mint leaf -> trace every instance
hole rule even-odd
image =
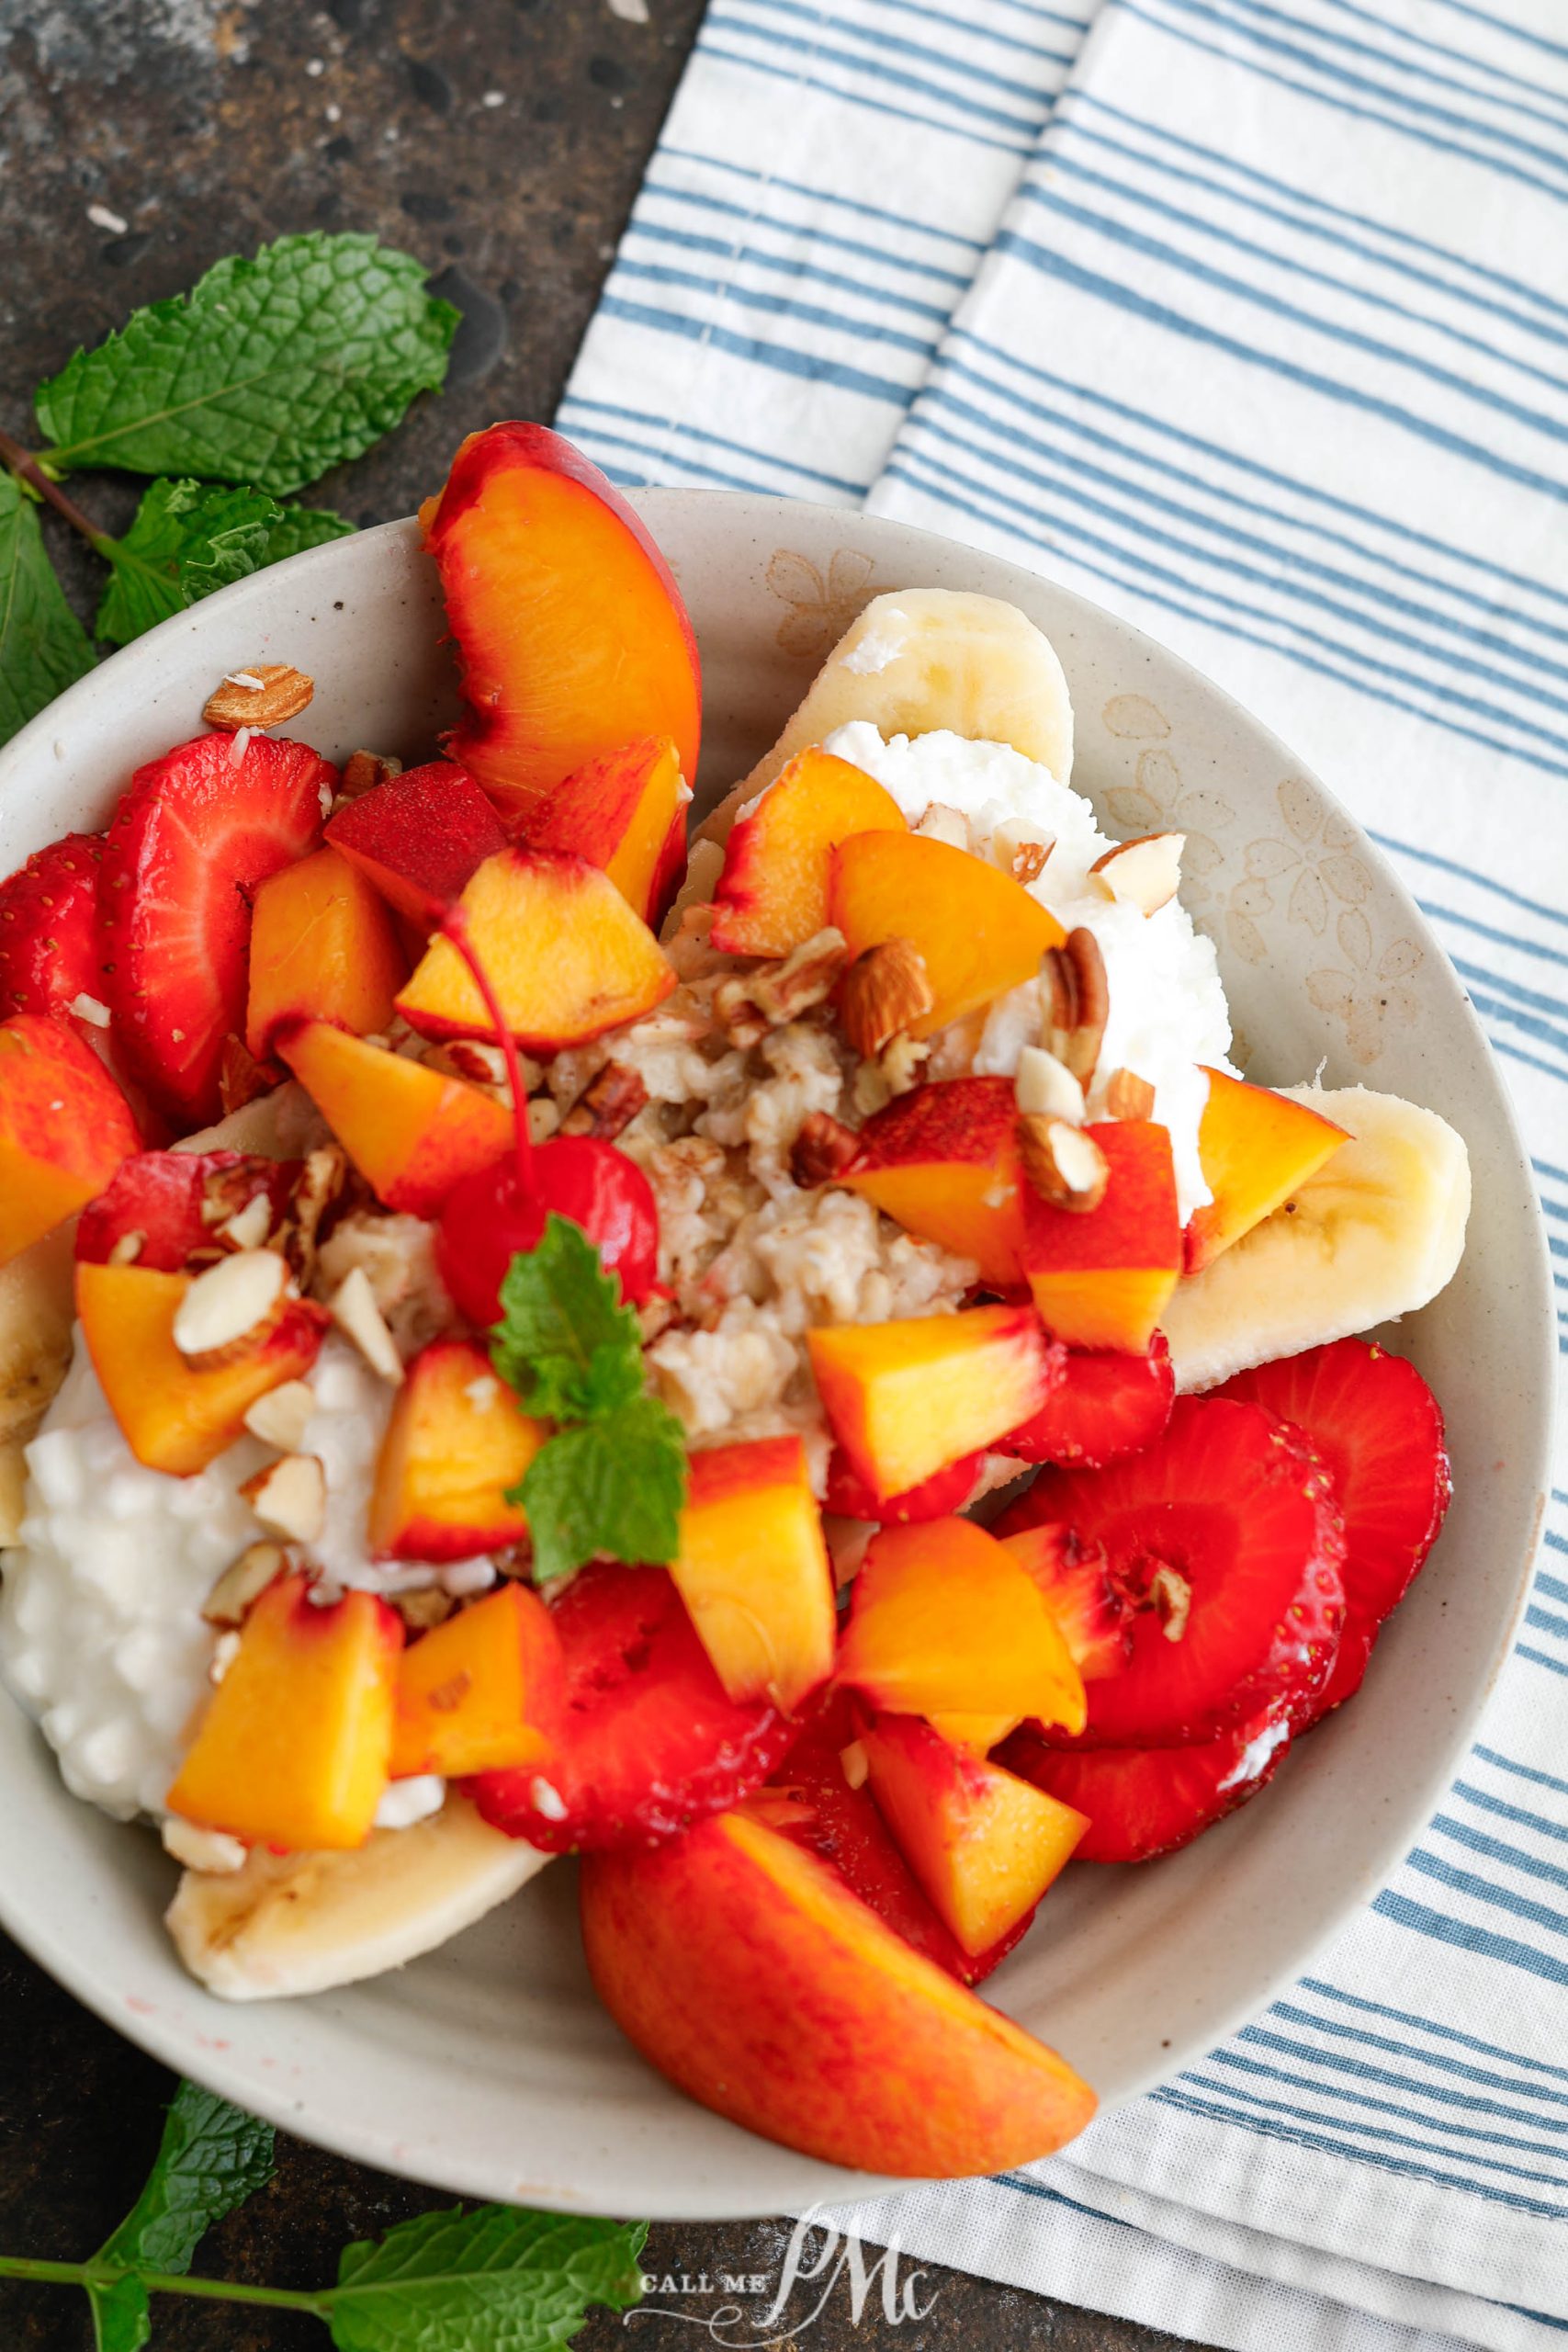
[[[258,569],[268,560],[268,535],[283,512],[273,500],[256,490],[207,485],[192,480],[154,481],[143,496],[130,529],[122,539],[100,539],[98,548],[114,571],[95,621],[96,636],[122,645],[220,587]]]
[[[214,265],[188,295],[151,304],[92,350],[79,351],[36,396],[39,421],[54,446],[43,454],[52,470],[92,465],[247,483],[277,497],[363,452],[397,423],[416,393],[442,383],[458,312],[425,293],[421,263],[363,234],[312,232],[281,238],[251,259],[231,256]]]
[[[89,2282],[86,2288],[94,2323],[96,2352],[139,2352],[152,2336],[149,2293],[139,2278],[127,2276],[106,2287]]]
[[[661,1563],[674,1558],[679,1548],[679,1515],[686,1492],[686,1458],[681,1424],[660,1401],[640,1395],[608,1416],[554,1434],[534,1457],[520,1484],[507,1498],[520,1502],[527,1517],[536,1582],[551,1583],[600,1554],[630,1563]]]
[[[496,1369],[531,1412],[555,1419],[576,1420],[614,1410],[642,1391],[641,1337],[635,1312],[621,1303],[618,1281],[604,1271],[597,1250],[580,1226],[552,1212],[536,1249],[515,1255],[500,1289],[503,1317],[491,1335],[491,1356]]]
[[[171,2103],[161,2144],[148,2180],[133,2208],[94,2258],[94,2268],[139,2267],[153,2272],[185,2273],[208,2228],[270,2180],[274,2168],[274,2130],[215,2095],[185,2080]]]
[[[339,2352],[549,2352],[570,2342],[592,2303],[625,2311],[641,2300],[639,2261],[647,2225],[551,2215],[493,2205],[465,2213],[460,2208],[427,2214],[394,2227],[379,2243],[359,2242],[343,2251],[337,2286],[325,2296],[331,2336]]]
[[[330,509],[307,508],[288,503],[278,509],[277,518],[268,529],[264,563],[271,564],[325,542],[353,534],[356,526],[347,518]]]
[[[13,475],[0,469],[0,742],[4,742],[62,690],[94,665],[90,640],[69,607],[44,548],[36,509]]]

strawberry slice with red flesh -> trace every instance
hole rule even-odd
[[[267,1195],[271,1226],[279,1221],[302,1166],[299,1160],[281,1161],[223,1151],[201,1154],[154,1151],[140,1154],[123,1163],[106,1190],[81,1213],[74,1247],[77,1261],[109,1264],[119,1248],[126,1261],[159,1272],[181,1272],[197,1251],[221,1249],[216,1227],[260,1193]],[[128,1245],[131,1235],[139,1237],[133,1251]]]
[[[1235,1375],[1217,1394],[1262,1406],[1303,1430],[1334,1478],[1345,1524],[1347,1613],[1338,1656],[1311,1720],[1333,1709],[1359,1688],[1378,1632],[1418,1572],[1436,1540],[1451,1498],[1451,1478],[1441,1410],[1416,1368],[1375,1344],[1352,1337]]]
[[[1328,1680],[1344,1617],[1344,1534],[1328,1471],[1301,1432],[1256,1405],[1207,1397],[1178,1398],[1165,1437],[1131,1461],[1098,1472],[1047,1470],[1019,1508],[1030,1522],[1062,1524],[1103,1547],[1112,1577],[1148,1603],[1134,1619],[1129,1662],[1121,1672],[1089,1685],[1084,1746],[1166,1747],[1211,1739],[1280,1703],[1293,1724],[1304,1720]]]
[[[859,1477],[840,1448],[835,1448],[830,1457],[824,1510],[831,1514],[880,1524],[914,1523],[947,1516],[961,1510],[969,1499],[979,1478],[985,1459],[984,1450],[968,1454],[897,1496],[879,1501],[868,1485]]]
[[[1169,1420],[1175,1394],[1168,1346],[1163,1334],[1156,1332],[1146,1356],[1116,1351],[1067,1350],[1063,1374],[1038,1412],[1000,1442],[1000,1449],[1027,1461],[1085,1468],[1105,1467],[1143,1452],[1161,1436]]]
[[[19,1012],[64,1014],[81,994],[103,1001],[106,987],[98,928],[97,885],[104,843],[97,836],[73,833],[38,852],[0,885],[0,1020]]]
[[[1006,1768],[1088,1816],[1091,1826],[1074,1851],[1074,1861],[1137,1862],[1178,1850],[1239,1807],[1269,1782],[1291,1744],[1290,1724],[1278,1705],[1212,1740],[1178,1747],[1056,1749],[1028,1726],[1006,1741],[997,1758]]]
[[[316,846],[337,771],[303,743],[253,736],[237,760],[234,737],[214,733],[182,745],[136,772],[107,835],[98,882],[98,904],[107,985],[116,1030],[141,1082],[168,1116],[186,1131],[209,1124],[220,1114],[219,1075],[224,1039],[244,1029],[253,897],[257,884]]]
[[[735,1804],[762,1783],[792,1747],[801,1726],[764,1702],[737,1702],[727,1698],[671,1578],[663,1568],[594,1562],[580,1572],[550,1608],[564,1653],[565,1697],[559,1716],[547,1726],[558,1745],[545,1765],[481,1774],[467,1784],[482,1817],[507,1833],[554,1852],[653,1846]]]

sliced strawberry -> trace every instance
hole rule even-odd
[[[303,743],[254,736],[236,761],[237,737],[216,733],[196,739],[138,771],[120,803],[105,842],[98,885],[100,927],[115,1029],[145,1087],[167,1114],[186,1131],[214,1121],[221,1112],[219,1078],[224,1039],[244,1029],[252,900],[258,883],[316,845],[337,771]]]
[[[1359,1687],[1378,1631],[1405,1592],[1437,1539],[1452,1493],[1442,1414],[1429,1388],[1413,1366],[1374,1344],[1353,1337],[1237,1374],[1217,1394],[1261,1405],[1303,1430],[1333,1476],[1345,1525],[1347,1615],[1337,1662],[1311,1720],[1337,1706]]]
[[[881,1502],[857,1475],[840,1450],[836,1447],[830,1458],[824,1510],[847,1518],[881,1523],[911,1523],[946,1516],[962,1510],[975,1488],[985,1459],[984,1451],[967,1454],[902,1494]]]
[[[1291,1744],[1290,1726],[1278,1705],[1212,1740],[1176,1747],[1059,1750],[1027,1727],[1010,1736],[998,1759],[1023,1779],[1088,1815],[1092,1826],[1074,1851],[1074,1860],[1128,1862],[1146,1860],[1183,1847],[1246,1802],[1269,1781]]]
[[[240,1212],[258,1192],[267,1194],[273,1225],[279,1221],[301,1164],[225,1152],[197,1154],[155,1151],[141,1153],[123,1162],[108,1187],[83,1211],[76,1231],[75,1257],[84,1262],[108,1263],[121,1244],[128,1262],[158,1271],[181,1272],[195,1253],[220,1247],[216,1228],[228,1216]],[[133,1255],[128,1247],[131,1235],[141,1237]]]
[[[80,994],[102,1001],[105,989],[98,931],[97,881],[104,843],[99,837],[73,833],[37,853],[0,885],[0,1020],[20,1011],[42,1014],[65,1012]]]
[[[1066,1350],[1064,1374],[1036,1415],[1001,1442],[1001,1450],[1027,1460],[1086,1468],[1104,1467],[1141,1453],[1162,1434],[1169,1419],[1175,1393],[1168,1341],[1157,1331],[1146,1356],[1114,1351]]]
[[[1168,1747],[1210,1739],[1280,1702],[1300,1722],[1327,1682],[1344,1615],[1344,1542],[1332,1480],[1302,1433],[1254,1404],[1191,1397],[1178,1399],[1165,1437],[1134,1459],[1101,1472],[1045,1471],[1020,1508],[1030,1522],[1064,1524],[1103,1546],[1115,1580],[1148,1601],[1134,1619],[1130,1660],[1122,1671],[1089,1685],[1086,1747]]]
[[[468,1784],[480,1813],[496,1826],[551,1852],[652,1845],[732,1804],[761,1784],[792,1746],[800,1725],[763,1702],[742,1703],[728,1700],[671,1579],[662,1568],[595,1563],[580,1572],[551,1608],[563,1647],[566,1684],[556,1752],[546,1767],[484,1773]]]

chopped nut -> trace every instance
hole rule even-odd
[[[1010,861],[1010,870],[1013,877],[1021,884],[1027,885],[1036,879],[1048,862],[1054,843],[1025,841],[1015,845]]]
[[[1148,1587],[1147,1602],[1159,1617],[1165,1639],[1174,1643],[1184,1637],[1191,1605],[1191,1589],[1190,1579],[1168,1564],[1161,1563],[1156,1569]]]
[[[946,804],[933,802],[929,805],[914,830],[919,836],[935,840],[967,852],[973,848],[969,820],[959,810]]]
[[[368,1277],[361,1266],[354,1266],[327,1303],[333,1320],[357,1348],[374,1371],[393,1386],[400,1385],[404,1376],[401,1358],[375,1298]]]
[[[438,1585],[389,1595],[390,1604],[412,1632],[427,1631],[446,1621],[456,1610],[457,1600]]]
[[[680,1310],[674,1299],[655,1295],[637,1309],[641,1344],[646,1348],[665,1330],[680,1319]]]
[[[219,1577],[209,1592],[200,1613],[209,1623],[225,1627],[238,1627],[259,1595],[287,1568],[287,1555],[277,1544],[268,1542],[253,1542]]]
[[[254,1193],[243,1208],[228,1217],[218,1228],[218,1237],[237,1250],[259,1249],[266,1240],[271,1228],[272,1208],[268,1195],[264,1189]]]
[[[1021,1050],[1015,1079],[1015,1099],[1019,1112],[1032,1115],[1060,1118],[1082,1125],[1085,1114],[1083,1086],[1061,1060],[1041,1046],[1026,1046]]]
[[[1119,902],[1134,905],[1146,917],[1156,913],[1176,895],[1180,884],[1180,861],[1187,836],[1182,832],[1146,835],[1120,843],[1095,862],[1091,868],[1109,896]]]
[[[863,1742],[855,1739],[840,1750],[840,1759],[845,1781],[851,1790],[857,1791],[863,1787],[869,1776],[869,1756]]]
[[[141,1230],[129,1230],[119,1235],[110,1248],[107,1262],[113,1265],[133,1264],[140,1257],[147,1237]]]
[[[878,1067],[886,1082],[890,1099],[909,1092],[919,1082],[931,1050],[930,1044],[913,1039],[904,1031],[893,1038],[879,1058]]]
[[[239,1163],[209,1170],[202,1182],[199,1215],[204,1228],[220,1228],[248,1206],[257,1189],[257,1179],[254,1164]]]
[[[902,1031],[931,1010],[934,1002],[922,954],[907,939],[896,936],[867,950],[850,967],[840,983],[839,1004],[841,1023],[852,1047],[864,1058],[874,1058]]]
[[[608,1141],[619,1136],[645,1106],[649,1099],[647,1087],[640,1074],[626,1065],[610,1060],[600,1070],[561,1121],[562,1134],[583,1135]]]
[[[1062,1118],[1021,1114],[1016,1125],[1017,1140],[1025,1177],[1040,1197],[1053,1206],[1077,1214],[1094,1210],[1103,1198],[1109,1179],[1108,1164],[1096,1140],[1081,1128]]]
[[[1125,1068],[1119,1068],[1111,1074],[1105,1085],[1105,1104],[1111,1117],[1117,1120],[1146,1120],[1152,1117],[1156,1102],[1156,1090],[1150,1082]]]
[[[288,1541],[308,1545],[318,1540],[325,1524],[326,1484],[324,1468],[318,1456],[290,1453],[242,1484],[239,1490],[265,1528]]]
[[[276,1240],[300,1287],[308,1287],[315,1275],[321,1226],[328,1213],[341,1202],[348,1183],[349,1165],[346,1153],[336,1143],[320,1146],[307,1156]]]
[[[209,1680],[214,1688],[220,1684],[240,1654],[242,1635],[238,1630],[230,1629],[220,1633],[214,1645],[208,1671]]]
[[[308,1382],[297,1379],[282,1383],[254,1402],[243,1417],[246,1430],[262,1442],[291,1453],[299,1449],[315,1408],[315,1395]]]
[[[219,1090],[221,1108],[225,1116],[276,1090],[281,1080],[267,1066],[256,1060],[238,1035],[231,1035],[222,1042],[219,1071]]]
[[[1092,932],[1080,926],[1070,933],[1063,944],[1047,950],[1042,961],[1042,980],[1046,999],[1046,1025],[1043,1042],[1087,1090],[1096,1067],[1109,1013],[1109,995],[1103,956]]]
[[[163,1819],[160,1833],[164,1850],[186,1868],[205,1874],[231,1874],[243,1869],[250,1851],[243,1842],[225,1832],[206,1828],[171,1814]]]
[[[80,991],[65,1009],[73,1015],[89,1025],[107,1030],[112,1023],[112,1015],[108,1008],[98,999],[85,991]]]
[[[246,670],[229,673],[205,704],[202,716],[210,728],[229,729],[265,729],[293,718],[307,707],[313,696],[313,680],[288,664],[255,664]]]
[[[759,1043],[767,1033],[769,1023],[755,1002],[747,979],[735,976],[721,981],[714,991],[713,1008],[716,1020],[727,1034],[731,1045],[746,1049]]]
[[[829,925],[811,936],[776,965],[763,965],[750,977],[753,999],[771,1026],[784,1026],[830,996],[850,959],[847,943],[837,929]]]
[[[177,1350],[193,1370],[207,1371],[232,1363],[259,1349],[282,1318],[288,1306],[288,1271],[276,1252],[263,1249],[242,1250],[225,1256],[197,1276],[182,1297],[174,1316],[172,1334]]]
[[[419,1057],[425,1066],[487,1091],[509,1110],[513,1104],[504,1053],[500,1046],[478,1039],[454,1039],[425,1048]],[[522,1065],[525,1086],[537,1082],[537,1069],[524,1058]]]
[[[852,1162],[859,1149],[859,1137],[853,1130],[825,1111],[811,1111],[804,1118],[791,1150],[791,1171],[796,1184],[808,1189],[832,1182]]]
[[[402,763],[394,757],[359,749],[351,753],[342,768],[337,797],[341,803],[353,800],[402,773]]]

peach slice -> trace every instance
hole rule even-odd
[[[727,1695],[736,1702],[765,1697],[788,1713],[832,1671],[837,1624],[833,1578],[802,1442],[788,1436],[699,1451],[691,1455],[688,1497],[681,1520],[680,1551],[670,1570]]]
[[[1012,2167],[1057,2150],[1091,2119],[1095,2096],[1067,2064],[905,1942],[821,1860],[758,1820],[731,1811],[654,1849],[587,1856],[581,1879],[581,1923],[589,1970],[606,2007],[640,2052],[687,2094],[739,2124],[829,2163],[908,2177],[956,2177]]]
[[[212,1369],[195,1370],[174,1342],[175,1317],[193,1280],[186,1274],[141,1267],[78,1261],[75,1270],[76,1306],[85,1341],[108,1404],[133,1454],[148,1467],[179,1476],[195,1475],[243,1433],[245,1412],[270,1390],[308,1373],[331,1319],[322,1309],[306,1299],[287,1299],[277,1318],[258,1343]]]
[[[999,1542],[972,1521],[955,1517],[881,1530],[871,1544],[852,1589],[851,1613],[840,1645],[838,1680],[863,1692],[878,1710],[938,1717],[986,1716],[1012,1724],[1026,1718],[1077,1734],[1087,1718],[1083,1681],[1055,1619],[1032,1578]]]
[[[278,1031],[274,1048],[300,1081],[356,1167],[386,1207],[430,1217],[461,1179],[496,1162],[511,1147],[513,1127],[510,1114],[489,1094],[402,1056],[367,1043],[325,1022],[310,1021]]]
[[[820,1399],[835,1436],[857,1475],[880,1500],[901,1495],[964,1455],[989,1446],[1039,1408],[1057,1374],[1059,1363],[1032,1307],[995,1306],[880,1324],[823,1328],[807,1332],[807,1344]]]
[[[818,747],[809,747],[789,762],[750,816],[738,822],[729,834],[716,891],[711,941],[720,952],[750,956],[784,956],[828,925],[829,854],[840,843],[862,831],[907,831],[907,822],[891,795],[862,770]]]
[[[0,1023],[0,1265],[9,1261],[103,1190],[122,1159],[141,1149],[141,1139],[125,1097],[98,1057],[65,1023],[33,1013],[17,1013]]]
[[[391,1018],[394,998],[409,967],[386,905],[366,876],[332,847],[323,847],[267,876],[256,890],[253,915],[245,1046],[256,1062],[267,1059],[277,1023],[292,1016],[322,1018],[358,1035],[382,1029]]]
[[[276,1849],[319,1850],[358,1847],[367,1839],[388,1780],[392,1748],[395,1682],[404,1631],[396,1611],[376,1596],[355,1590],[324,1609],[311,1602],[307,1578],[291,1575],[268,1587],[248,1613],[236,1655],[213,1696],[167,1796],[170,1811],[209,1827]]]
[[[605,478],[563,438],[536,424],[502,421],[464,440],[441,493],[420,510],[426,548],[435,561],[460,662],[466,713],[452,739],[452,751],[506,814],[540,799],[595,754],[648,729],[674,739],[682,775],[696,776],[701,710],[700,673],[694,635],[672,576],[644,525]]]
[[[917,1717],[886,1714],[862,1736],[872,1793],[917,1880],[964,1950],[973,1957],[989,1949],[1032,1910],[1089,1827],[1089,1817],[995,1764],[958,1752]]]
[[[655,929],[680,883],[685,863],[685,808],[691,797],[683,780],[676,744],[669,736],[644,735],[592,760],[564,779],[546,799],[528,803],[517,814],[512,837],[518,846],[572,854],[604,870],[636,913]]]
[[[931,1010],[909,1026],[912,1036],[922,1039],[1036,975],[1045,950],[1063,943],[1063,927],[1019,882],[971,853],[937,840],[909,832],[872,831],[846,839],[830,852],[829,919],[844,935],[855,956],[892,937],[907,938],[921,955],[933,999]]]
[[[581,857],[553,852],[509,849],[486,861],[470,879],[459,900],[474,950],[489,976],[507,1021],[520,1045],[547,1053],[581,1043],[651,1012],[676,985],[676,976],[649,929],[604,870]],[[398,1009],[416,1030],[433,1038],[496,1035],[471,974],[448,939],[436,936],[397,1001]]]
[[[1024,1271],[1040,1318],[1055,1337],[1074,1347],[1145,1353],[1180,1272],[1181,1239],[1169,1137],[1166,1128],[1147,1120],[1120,1120],[1091,1125],[1082,1131],[1099,1144],[1110,1171],[1101,1203],[1090,1212],[1075,1212],[1052,1205],[1025,1186]]]
[[[425,1634],[403,1651],[399,1661],[390,1771],[393,1778],[429,1774],[451,1778],[537,1763],[552,1753],[553,1740],[547,1727],[561,1704],[565,1683],[559,1639],[547,1607],[535,1592],[516,1582],[508,1582]]]
[[[1276,1210],[1348,1139],[1347,1131],[1305,1104],[1208,1069],[1209,1091],[1198,1134],[1200,1161],[1213,1199],[1192,1213],[1185,1233],[1185,1272],[1196,1272]]]
[[[520,1505],[506,1499],[549,1433],[548,1427],[525,1416],[514,1394],[492,1371],[486,1350],[475,1341],[449,1337],[433,1341],[410,1364],[394,1403],[377,1464],[368,1514],[368,1537],[373,1557],[453,1561],[512,1545],[526,1538],[527,1522]]]
[[[981,1281],[989,1288],[1016,1291],[1021,1283],[1021,1260],[1024,1228],[1016,1141],[1017,1111],[1012,1080],[999,1077],[971,1077],[924,1084],[896,1099],[863,1125],[857,1158],[833,1181],[868,1199],[907,1229],[978,1264]]]
[[[493,807],[474,779],[453,761],[439,759],[391,777],[338,810],[326,827],[325,840],[365,875],[383,899],[406,918],[428,930],[458,895],[479,865],[505,846],[506,837]]]
[[[1012,1528],[1010,1511],[996,1527],[997,1537],[1021,1566],[1041,1592],[1086,1683],[1120,1671],[1130,1656],[1133,1606],[1125,1591],[1114,1581],[1104,1551],[1098,1544],[1083,1542],[1072,1530],[1055,1523]]]

